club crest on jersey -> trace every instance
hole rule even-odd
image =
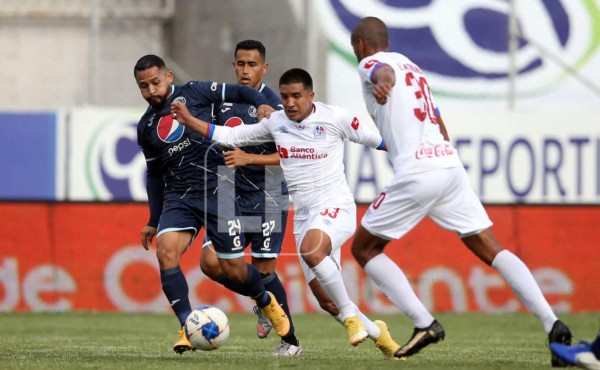
[[[324,127],[319,125],[316,125],[314,128],[314,138],[317,139],[325,139],[326,135],[326,131]]]
[[[243,120],[241,118],[237,117],[230,117],[224,124],[224,126],[231,127],[239,126],[240,125],[244,124]]]
[[[186,105],[186,101],[185,97],[181,96],[176,97],[173,101],[173,103],[177,103],[179,102],[183,104],[184,105]]]
[[[257,108],[252,105],[250,105],[248,109],[248,113],[251,117],[256,118],[257,116]]]
[[[179,124],[177,121],[173,120],[172,114],[168,114],[160,118],[158,122],[157,128],[157,132],[160,139],[164,142],[170,143],[178,141],[183,135],[184,131],[184,126]]]

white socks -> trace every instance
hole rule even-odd
[[[364,270],[393,304],[413,321],[415,327],[422,328],[428,327],[434,321],[434,317],[432,316],[416,295],[406,277],[400,268],[384,253],[381,253],[373,258],[364,266]]]
[[[320,285],[325,291],[339,309],[342,320],[352,316],[356,316],[358,311],[356,306],[350,299],[344,284],[341,273],[336,264],[328,255],[316,266],[312,269]]]
[[[365,265],[364,270],[396,307],[410,318],[416,327],[422,328],[430,325],[434,319],[415,294],[406,277],[399,267],[385,254],[381,253],[372,259]],[[546,333],[550,332],[557,317],[543,295],[537,283],[527,266],[515,255],[506,249],[497,254],[491,265],[500,273],[524,305],[536,316],[542,321]]]
[[[341,312],[334,318],[343,325],[344,319],[353,316],[358,316],[365,326],[368,336],[372,339],[376,339],[381,335],[380,330],[371,320],[366,317],[350,299],[344,284],[341,273],[336,264],[328,255],[316,266],[313,269],[319,283]]]
[[[508,284],[521,301],[529,310],[542,321],[546,333],[550,332],[554,323],[557,319],[551,307],[546,300],[533,276],[527,266],[515,255],[506,249],[497,254],[492,262],[492,267],[496,269],[504,278]]]

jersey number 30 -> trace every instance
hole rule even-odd
[[[419,107],[413,109],[415,117],[420,121],[423,122],[427,119],[432,123],[437,124],[437,119],[435,115],[435,108],[432,101],[431,92],[426,79],[422,76],[417,79],[411,71],[405,74],[405,85],[414,87],[415,91],[415,96],[418,102]]]

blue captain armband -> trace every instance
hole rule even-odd
[[[210,140],[212,140],[213,135],[215,130],[215,125],[213,123],[209,123],[208,126],[208,130],[206,138]]]
[[[382,150],[387,151],[387,147],[384,141],[385,140],[382,140],[378,147],[375,149],[380,150]]]

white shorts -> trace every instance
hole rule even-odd
[[[332,243],[332,249],[331,256],[340,269],[341,267],[341,247],[354,233],[356,229],[356,206],[353,201],[342,208],[332,208],[316,210],[312,210],[308,215],[295,215],[294,220],[294,235],[296,243],[297,254],[307,283],[311,281],[316,277],[313,271],[304,261],[300,252],[301,243],[308,230],[317,229],[321,230],[327,234],[330,238]]]
[[[361,221],[361,225],[372,234],[388,240],[399,239],[416,226],[427,215],[441,227],[447,230],[455,232],[461,237],[472,235],[490,227],[492,223],[480,201],[472,189],[465,171],[463,167],[454,167],[401,176],[401,178],[395,178],[371,204]]]

